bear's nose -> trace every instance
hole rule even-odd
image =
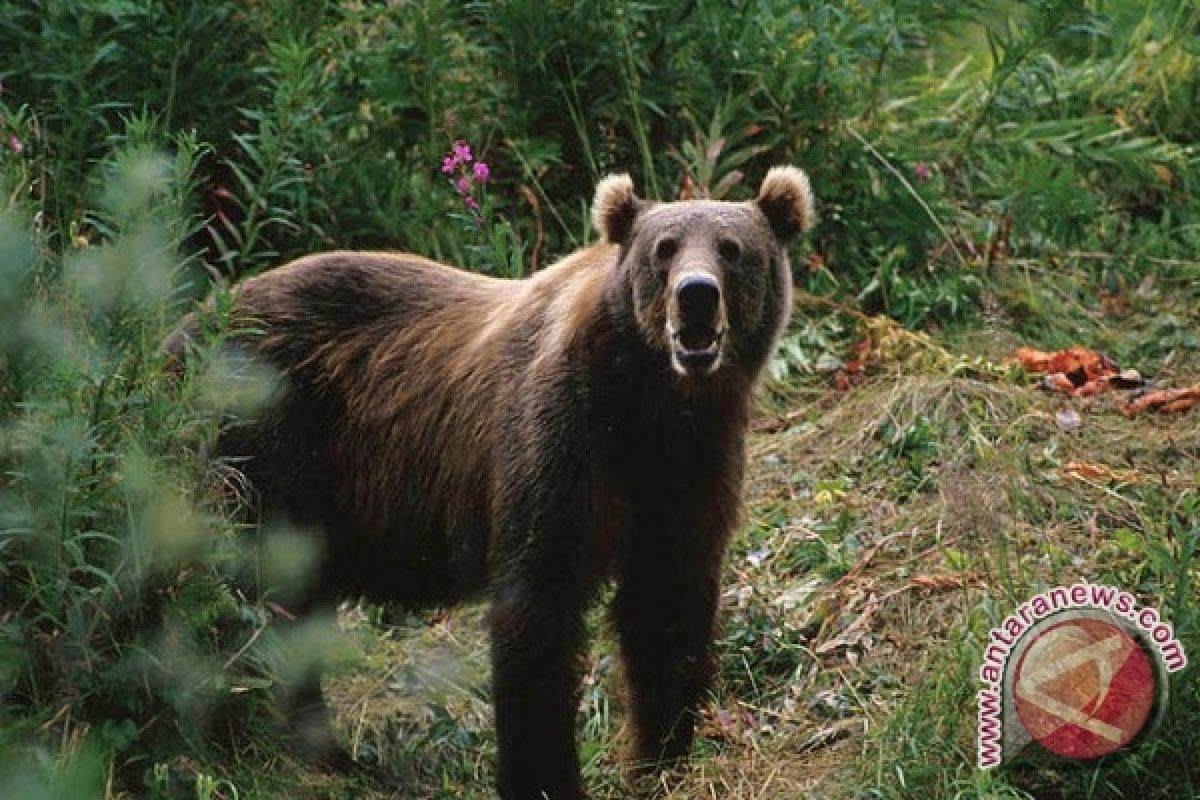
[[[716,320],[720,298],[720,289],[714,277],[704,274],[693,274],[685,277],[680,281],[676,289],[676,294],[680,315],[685,324],[692,323],[713,325]]]

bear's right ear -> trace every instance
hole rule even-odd
[[[628,174],[619,174],[605,177],[597,184],[592,211],[593,223],[605,243],[623,244],[628,237],[635,221],[643,206],[643,202],[634,192],[632,180]]]

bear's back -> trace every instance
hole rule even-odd
[[[487,515],[486,415],[491,382],[465,354],[484,314],[521,288],[521,284],[464,272],[414,256],[381,253],[333,252],[304,258],[249,280],[238,291],[235,310],[257,332],[244,338],[245,345],[280,373],[284,392],[269,421],[231,438],[221,450],[250,454],[246,475],[261,494],[264,515],[278,515],[291,524],[323,528],[327,546],[324,583],[344,593],[409,603],[455,600],[478,589],[483,579]]]
[[[527,280],[505,280],[469,273],[415,256],[383,253],[335,252],[306,257],[246,281],[236,292],[235,313],[252,332],[239,341],[281,374],[282,399],[266,421],[231,433],[220,449],[230,455],[251,455],[243,470],[262,497],[263,509],[297,525],[324,528],[328,546],[327,583],[345,593],[410,604],[453,601],[484,588],[491,537],[491,506],[497,468],[494,456],[508,429],[505,416],[515,403],[527,402],[527,380],[569,345],[556,334],[604,266],[591,258],[567,260]]]

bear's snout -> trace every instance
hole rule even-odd
[[[669,330],[672,346],[672,364],[679,373],[691,375],[711,374],[719,365],[721,341],[724,331],[722,300],[720,286],[716,278],[708,273],[691,273],[680,278],[676,284],[672,298]]]

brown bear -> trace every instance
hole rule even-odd
[[[709,686],[723,551],[736,523],[753,387],[790,315],[792,278],[784,245],[813,221],[813,202],[806,174],[790,166],[769,171],[754,201],[650,203],[636,196],[628,175],[606,177],[597,187],[592,217],[603,239],[525,280],[504,280],[468,273],[412,255],[341,251],[309,256],[246,281],[235,294],[235,312],[259,329],[239,344],[280,371],[285,387],[273,411],[226,434],[219,449],[239,461],[266,518],[281,518],[320,537],[320,572],[303,607],[329,606],[346,597],[417,607],[489,595],[499,793],[505,800],[583,798],[575,738],[585,611],[605,582],[616,582],[612,613],[622,652],[632,717],[632,754],[639,763],[656,764],[688,754],[697,710]],[[324,713],[316,676],[299,693]],[[170,345],[178,351],[186,339],[186,326]]]

